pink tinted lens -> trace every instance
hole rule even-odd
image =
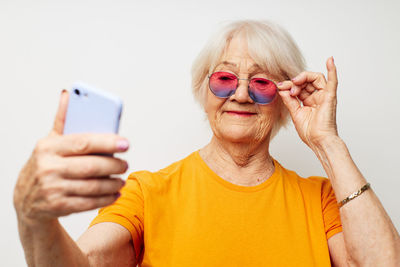
[[[238,83],[237,77],[231,73],[225,72],[215,72],[210,76],[209,81],[209,86],[212,92],[218,97],[225,98],[230,96],[233,95],[237,87]]]
[[[256,102],[260,104],[267,104],[273,101],[277,93],[277,87],[273,81],[267,79],[261,78],[254,78],[250,80],[249,89],[249,94],[252,99]]]

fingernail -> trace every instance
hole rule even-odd
[[[299,78],[295,77],[290,80],[294,81],[298,81],[296,80]]]
[[[292,96],[294,94],[295,90],[294,88],[291,88],[290,93]]]
[[[281,86],[283,85],[283,82],[280,82],[276,85]]]
[[[121,195],[121,193],[119,192],[115,194],[116,198],[119,198]]]
[[[126,170],[130,169],[129,168],[129,166],[128,162],[125,162],[126,166]]]
[[[124,139],[121,139],[117,141],[117,149],[120,151],[124,151],[128,149],[129,147],[129,143],[128,141]]]
[[[331,59],[332,57],[332,61],[334,64],[334,57],[332,55]]]
[[[61,95],[66,92],[68,91],[66,89],[62,89],[61,94]]]

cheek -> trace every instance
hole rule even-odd
[[[275,101],[274,103],[270,105],[262,106],[260,108],[261,113],[263,114],[262,119],[264,122],[272,125],[279,119],[280,109],[280,107],[278,101]]]
[[[222,107],[224,104],[226,99],[222,99],[215,97],[211,92],[211,96],[210,94],[206,97],[207,100],[205,104],[205,111],[207,115],[209,124],[214,134],[219,135],[218,133],[222,127],[221,123],[222,117]]]
[[[260,107],[260,111],[262,115],[259,118],[258,124],[254,124],[256,125],[255,134],[255,139],[258,140],[263,140],[273,128],[274,125],[278,119],[278,117],[279,111],[278,113],[276,107],[270,106],[266,106],[264,107]]]
[[[214,117],[218,112],[221,108],[224,103],[225,99],[222,99],[218,98],[215,96],[210,92],[209,91],[206,98],[205,107],[205,112],[206,112],[208,117]]]

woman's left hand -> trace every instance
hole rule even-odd
[[[328,81],[322,73],[308,72],[302,72],[290,81],[285,81],[278,84],[279,93],[284,103],[288,109],[300,138],[312,149],[328,138],[333,136],[337,138],[336,111],[337,100],[336,96],[338,80],[337,79],[336,66],[334,65],[333,56],[327,60],[326,64],[328,73]]]

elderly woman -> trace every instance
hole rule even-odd
[[[390,219],[373,191],[352,160],[346,146],[338,135],[335,122],[337,78],[333,57],[327,60],[327,79],[322,73],[305,72],[303,58],[290,36],[281,28],[271,23],[252,21],[239,21],[226,26],[212,38],[193,64],[193,92],[206,111],[213,135],[209,144],[181,160],[157,172],[140,171],[131,174],[126,181],[110,176],[126,172],[127,163],[119,158],[99,155],[127,151],[128,141],[118,135],[88,134],[62,135],[69,94],[63,92],[53,129],[49,136],[39,141],[30,159],[21,172],[15,190],[14,202],[18,217],[20,236],[29,266],[191,266],[400,266],[400,238]],[[269,153],[269,141],[287,121],[290,116],[302,141],[313,150],[323,166],[329,179],[318,177],[303,178],[280,165]],[[103,207],[86,232],[75,243],[58,222],[58,216]]]

